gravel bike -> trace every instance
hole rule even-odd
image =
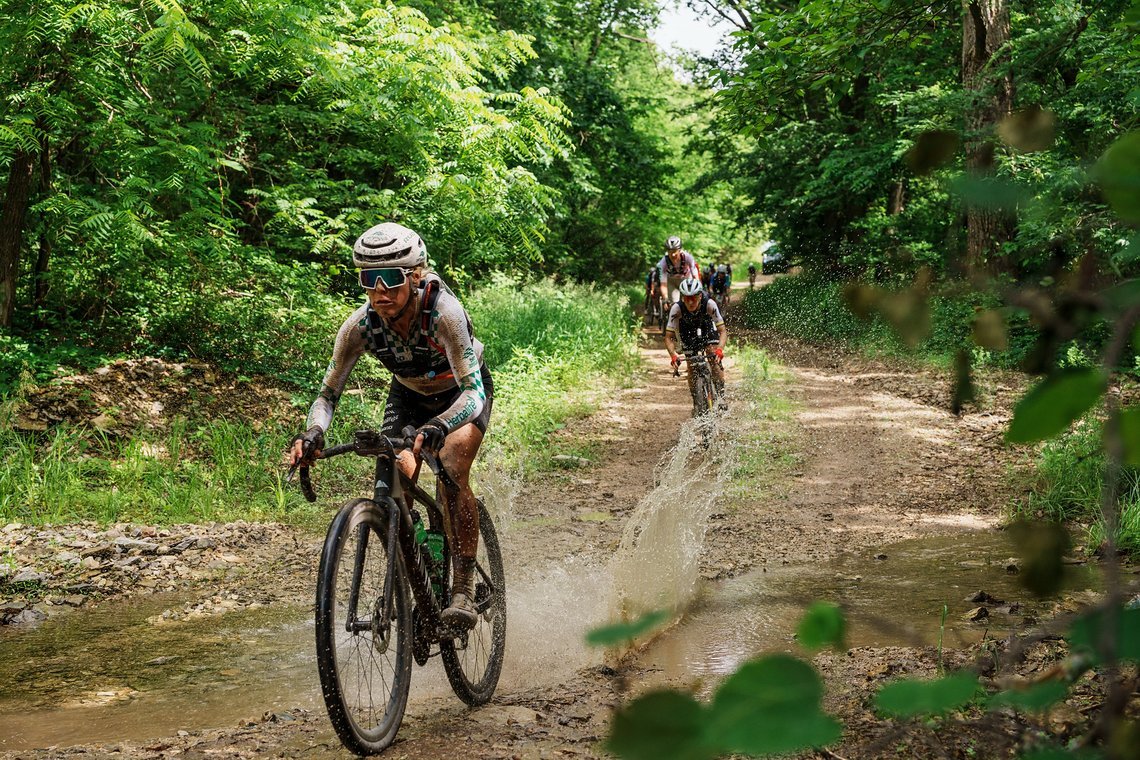
[[[412,661],[423,667],[432,656],[439,655],[453,692],[471,707],[489,701],[495,690],[503,664],[506,630],[506,591],[502,555],[493,523],[481,499],[478,504],[480,540],[476,561],[474,606],[479,619],[472,630],[450,629],[439,618],[450,597],[451,556],[439,489],[458,487],[436,458],[425,449],[417,459],[413,477],[405,477],[397,467],[397,452],[412,447],[416,429],[406,427],[401,441],[370,430],[356,431],[354,442],[326,448],[312,459],[326,459],[351,452],[375,460],[373,497],[353,499],[344,504],[330,523],[320,560],[316,597],[316,649],[322,692],[331,723],[346,749],[361,755],[379,754],[394,741],[407,705]],[[436,498],[428,494],[417,482],[422,462],[426,462],[436,478]],[[317,499],[306,465],[299,468],[301,487],[309,502]],[[416,504],[427,514],[426,531],[421,523]],[[443,549],[438,557],[431,544]]]
[[[694,377],[691,389],[693,404],[693,418],[705,415],[714,410],[721,396],[716,388],[711,372],[710,359],[705,352],[686,352],[683,357],[683,361],[689,362]],[[679,365],[674,368],[674,377],[680,377]]]

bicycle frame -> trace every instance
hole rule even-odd
[[[385,630],[391,621],[397,544],[403,559],[409,587],[430,639],[436,641],[455,638],[457,633],[442,623],[440,602],[433,590],[426,549],[416,542],[411,503],[416,500],[428,510],[428,521],[433,526],[442,526],[444,517],[436,501],[418,485],[419,463],[412,479],[399,470],[396,448],[391,439],[375,431],[357,431],[354,443],[331,447],[320,453],[319,458],[325,459],[351,452],[375,459],[373,502],[382,507],[387,517],[386,524],[373,526],[386,537],[388,565],[383,596],[384,603],[379,622],[361,619],[358,614],[359,593],[366,551],[357,552],[353,575],[345,626],[349,633],[366,631],[373,627]],[[451,491],[458,491],[458,485],[432,454],[422,451],[420,461],[426,462],[442,486]],[[484,601],[475,600],[475,610],[478,615],[486,611],[495,593],[494,584],[484,568],[476,564],[476,571],[492,593]],[[306,466],[300,469],[302,487],[309,501],[316,499]],[[358,539],[366,550],[369,537],[367,526],[363,526]],[[411,436],[401,443],[410,445]]]

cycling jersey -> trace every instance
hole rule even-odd
[[[479,417],[487,399],[481,374],[483,347],[474,337],[470,319],[457,298],[435,274],[426,273],[410,307],[418,312],[409,338],[400,337],[366,302],[345,321],[338,332],[332,358],[323,381],[320,393],[310,409],[307,425],[327,430],[350,373],[356,362],[366,351],[372,353],[393,375],[393,384],[398,383],[416,394],[437,397],[450,391],[455,394],[451,404],[436,417],[450,431]]]
[[[675,265],[667,254],[661,258],[657,266],[661,279],[670,278],[687,278],[689,277],[700,278],[700,271],[692,255],[682,250],[679,261]]]
[[[730,282],[729,276],[724,272],[718,272],[713,275],[710,285],[711,289],[717,292],[722,292],[726,290]]]
[[[707,346],[719,342],[719,331],[724,325],[724,320],[715,301],[702,292],[701,305],[694,311],[690,312],[679,302],[674,304],[669,314],[666,330],[679,337],[684,352],[691,353],[702,350]]]

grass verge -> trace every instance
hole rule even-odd
[[[1088,549],[1094,550],[1106,540],[1106,527],[1101,512],[1101,494],[1105,465],[1102,437],[1104,428],[1100,421],[1085,418],[1069,432],[1043,445],[1038,456],[1033,491],[1014,506],[1015,516],[1069,523],[1088,527],[1084,539]],[[1120,484],[1121,522],[1116,541],[1118,548],[1134,556],[1140,555],[1140,469],[1127,467],[1122,472]]]
[[[20,397],[13,391],[0,403],[0,523],[48,524],[84,521],[166,523],[247,520],[274,520],[317,525],[324,523],[328,505],[365,492],[371,474],[367,465],[354,457],[334,459],[318,467],[320,499],[315,506],[304,501],[296,485],[284,483],[279,463],[287,441],[301,426],[312,396],[306,391],[294,395],[294,409],[281,415],[296,422],[210,418],[205,408],[199,418],[171,418],[159,429],[139,429],[127,435],[111,435],[66,422],[39,433],[18,432],[12,425]],[[606,390],[628,383],[637,365],[636,324],[622,291],[542,282],[523,287],[503,279],[464,298],[480,338],[487,346],[487,360],[495,379],[495,403],[485,459],[493,452],[495,465],[526,473],[551,466],[546,437],[570,418],[589,413]],[[331,441],[345,441],[355,429],[380,426],[388,382],[373,360],[361,360],[326,438]],[[308,366],[323,365],[328,356],[297,358]],[[327,352],[335,326],[330,323],[328,344],[305,350]]]
[[[743,377],[732,406],[735,423],[732,439],[735,447],[735,461],[726,490],[727,502],[730,508],[735,508],[756,492],[770,492],[797,463],[794,429],[790,422],[796,408],[785,392],[790,377],[764,350],[753,346],[737,344],[731,351]]]

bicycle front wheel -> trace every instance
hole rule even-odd
[[[693,393],[693,416],[701,416],[708,413],[712,409],[715,402],[713,386],[711,378],[703,373],[698,372],[694,382]]]
[[[412,656],[412,620],[403,564],[398,551],[389,559],[387,548],[388,511],[369,499],[358,499],[345,504],[330,525],[320,562],[316,600],[316,637],[318,669],[326,708],[335,731],[347,749],[359,755],[378,754],[393,742],[404,714],[410,683]]]
[[[475,604],[478,617],[475,627],[458,637],[441,642],[441,658],[449,681],[456,695],[469,706],[485,704],[493,695],[502,669],[506,639],[506,601],[505,576],[501,550],[493,522],[481,499],[478,503],[479,513],[480,541],[476,557]]]

